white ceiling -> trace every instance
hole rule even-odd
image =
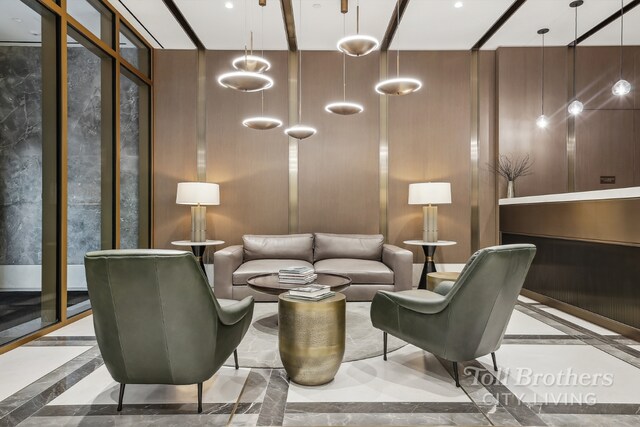
[[[609,25],[584,41],[581,45],[590,46],[603,46],[618,45],[620,42],[620,19],[617,19]],[[640,45],[640,5],[636,7],[624,15],[624,41],[625,45]],[[626,5],[630,0],[625,0]]]

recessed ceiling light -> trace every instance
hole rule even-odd
[[[225,7],[228,9],[233,9],[234,5],[233,2],[229,1],[225,2]]]
[[[15,17],[11,19],[13,20],[13,21],[17,23],[21,23],[22,21],[22,19],[20,18]]]
[[[322,5],[319,3],[314,3],[312,6],[312,7],[318,9],[319,7],[320,9]]]
[[[458,1],[454,3],[454,7],[457,8],[461,8],[463,7],[463,3],[462,1]]]

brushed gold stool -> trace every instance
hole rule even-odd
[[[433,291],[438,284],[443,281],[456,281],[461,273],[458,272],[433,272],[427,274],[427,290]]]
[[[290,379],[296,383],[311,386],[324,384],[330,382],[335,376],[343,359],[345,348],[345,333],[346,299],[343,294],[337,293],[332,297],[319,301],[307,301],[291,298],[284,293],[279,295],[279,352],[284,367]]]

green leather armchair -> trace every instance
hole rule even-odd
[[[236,349],[251,324],[254,302],[251,296],[229,306],[220,306],[193,255],[189,252],[169,250],[109,250],[86,253],[85,268],[97,342],[106,366],[113,379],[120,384],[118,411],[122,409],[125,384],[172,384],[177,385],[198,384],[198,412],[202,412],[202,383],[211,377],[233,352],[237,370],[238,366]]]
[[[454,380],[459,388],[457,362],[468,361],[491,353],[495,370],[497,370],[495,352],[500,346],[515,304],[536,251],[535,245],[518,244],[490,247],[478,251],[469,259],[456,282],[442,282],[433,292],[426,290],[413,290],[394,293],[379,290],[371,303],[371,316],[373,326],[383,331],[384,349],[384,359],[386,360],[387,337],[389,333],[437,356],[453,362]]]

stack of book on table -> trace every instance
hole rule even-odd
[[[305,285],[311,283],[317,279],[317,275],[314,273],[314,269],[311,267],[291,267],[279,270],[279,283],[294,284]]]
[[[330,287],[325,285],[312,284],[305,286],[296,288],[289,290],[288,295],[291,298],[312,301],[318,301],[335,295],[335,292],[331,291]]]

